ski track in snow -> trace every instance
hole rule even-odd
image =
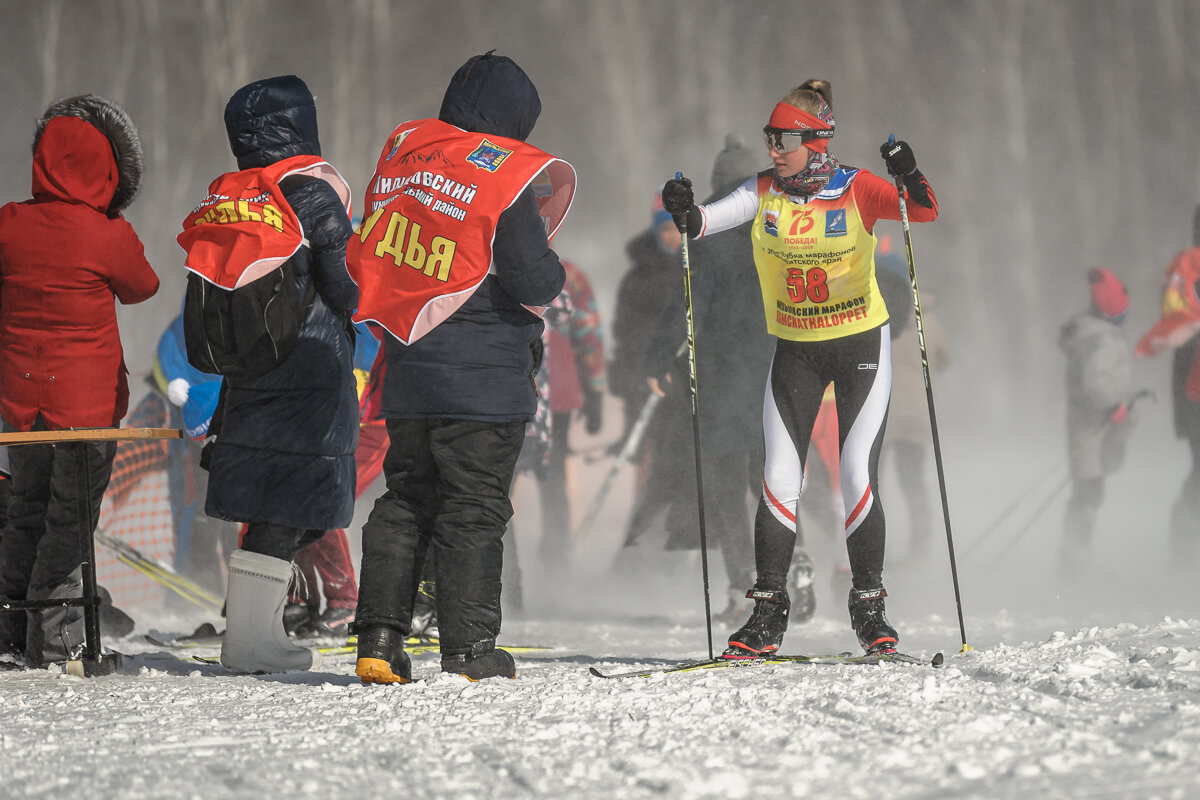
[[[7,797],[57,797],[67,793],[104,797],[411,796],[415,797],[736,798],[761,795],[827,797],[1200,797],[1200,621],[1162,618],[1155,622],[1082,628],[1019,644],[996,644],[963,654],[948,651],[946,667],[784,665],[613,680],[589,676],[589,664],[613,671],[703,656],[704,626],[646,622],[513,622],[502,639],[562,644],[554,650],[518,655],[518,679],[480,682],[439,674],[436,654],[414,657],[415,685],[359,686],[351,658],[327,660],[318,672],[239,677],[218,666],[190,662],[133,639],[110,643],[130,656],[118,675],[84,680],[49,671],[0,672],[0,768]],[[819,619],[789,636],[792,653],[816,644],[847,644],[843,622]],[[955,640],[956,630],[935,619],[909,628],[909,648]]]

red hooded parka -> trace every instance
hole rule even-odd
[[[131,225],[121,217],[110,218],[105,214],[119,182],[118,169],[109,140],[95,126],[74,116],[53,117],[46,125],[33,156],[33,199],[0,207],[0,415],[13,429],[30,430],[40,412],[49,429],[116,426],[127,410],[129,392],[113,297],[128,305],[153,297],[160,284]]]

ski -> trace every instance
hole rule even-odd
[[[163,585],[180,596],[208,611],[217,611],[223,606],[223,598],[217,596],[198,584],[178,573],[171,567],[162,562],[148,556],[123,541],[109,535],[98,528],[94,533],[94,542],[110,551],[123,563],[147,577]]]
[[[171,650],[210,649],[222,647],[222,639],[221,635],[200,638],[184,637],[173,639],[162,639],[146,634],[143,639],[153,645]],[[328,641],[295,639],[295,643],[321,652],[336,652],[347,649],[352,650],[357,646],[357,636],[351,635],[345,639],[332,643]],[[437,639],[410,637],[406,642],[406,650],[412,652],[413,648],[430,646],[437,647],[439,643]]]
[[[589,671],[593,676],[607,679],[622,678],[649,677],[658,674],[680,673],[707,670],[797,663],[837,665],[865,665],[883,663],[900,663],[936,667],[940,667],[944,660],[943,654],[939,652],[929,659],[898,652],[855,655],[849,652],[824,655],[774,655],[762,658],[736,659],[717,658],[686,662],[672,665],[618,673],[604,673],[594,667],[589,667]]]

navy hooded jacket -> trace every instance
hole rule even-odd
[[[242,522],[269,522],[294,528],[323,530],[346,527],[352,519],[355,490],[355,458],[359,419],[356,387],[352,369],[354,347],[346,323],[358,300],[358,291],[345,266],[345,245],[352,232],[347,213],[330,184],[312,178],[297,185],[285,181],[284,197],[298,216],[309,244],[292,257],[298,288],[302,297],[312,282],[316,290],[293,353],[276,369],[256,378],[227,379],[221,419],[213,421],[218,437],[212,455],[206,511],[210,516]],[[306,84],[297,76],[283,76],[254,82],[237,91],[226,105],[225,122],[232,151],[240,169],[265,166],[296,155],[320,155],[315,104]]]
[[[521,305],[548,305],[563,289],[566,272],[550,246],[532,191],[526,190],[498,219],[493,246],[493,269],[466,303],[428,334],[408,346],[389,336],[386,341],[387,369],[381,406],[388,418],[440,418],[498,422],[530,421],[538,408],[534,376],[540,365],[542,322]],[[542,108],[535,87],[519,66],[506,57],[485,55],[471,59],[456,72],[445,94],[438,119],[466,130],[526,140]]]

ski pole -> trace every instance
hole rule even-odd
[[[614,462],[605,477],[600,487],[573,534],[574,538],[578,540],[586,536],[594,523],[622,467],[633,460],[653,417],[655,411],[662,397],[652,391],[641,409],[632,427],[626,436]],[[682,342],[675,354],[676,359],[684,354],[687,344]]]
[[[698,407],[698,389],[691,278],[688,242],[688,232],[685,225],[681,239],[681,252],[684,275],[684,292],[692,419],[696,479],[697,485],[698,514],[703,589],[709,660],[714,657],[713,647],[711,609],[704,502],[700,424]],[[683,180],[682,172],[676,172],[676,180]]]
[[[641,443],[647,428],[661,397],[652,392],[647,399],[609,471],[575,531],[574,536],[578,541],[587,535],[595,521],[608,495],[617,476],[624,465],[632,460]]]
[[[914,257],[912,247],[903,176],[897,175],[894,180],[898,191],[899,208],[913,299],[916,329],[920,347],[922,368],[926,392],[935,461],[941,498],[953,587],[962,643],[962,653],[972,649],[967,642],[948,503],[948,499],[933,394]],[[888,145],[895,144],[894,134],[889,134]]]
[[[1014,548],[1061,492],[1072,481],[1072,476],[1068,473],[1030,517],[1000,552],[993,556],[994,561],[1002,559]],[[1073,448],[1065,459],[1057,463],[1050,474],[1074,460],[1082,451],[1111,429],[1114,424],[1110,418],[1099,428],[1083,439]],[[1026,494],[1021,496],[988,530],[975,544],[986,540],[986,534],[995,530],[999,525],[1040,483],[1034,485]],[[1146,397],[1155,398],[1152,391],[1144,389],[1134,395],[1128,402],[1128,408],[1131,413],[1140,399]],[[976,547],[971,547],[964,555],[969,555]]]
[[[1033,528],[1034,524],[1056,499],[1059,495],[1071,482],[1071,476],[1067,475],[1055,486],[1050,494],[1045,498],[1032,515],[1017,532],[1009,542],[1007,546],[994,557],[994,561],[1002,561],[1023,538],[1026,533]]]
[[[1107,425],[1078,443],[1068,455],[1055,463],[1023,492],[985,529],[975,539],[963,552],[964,560],[969,559],[1002,525],[1010,517],[1016,512],[1033,493],[1065,466],[1079,453],[1107,430]],[[1039,510],[1032,519],[1025,524],[1030,526],[1044,508]],[[1008,552],[1014,542],[1000,555]],[[1024,527],[1016,537],[1023,535]],[[1061,491],[1061,485],[1055,492]]]

